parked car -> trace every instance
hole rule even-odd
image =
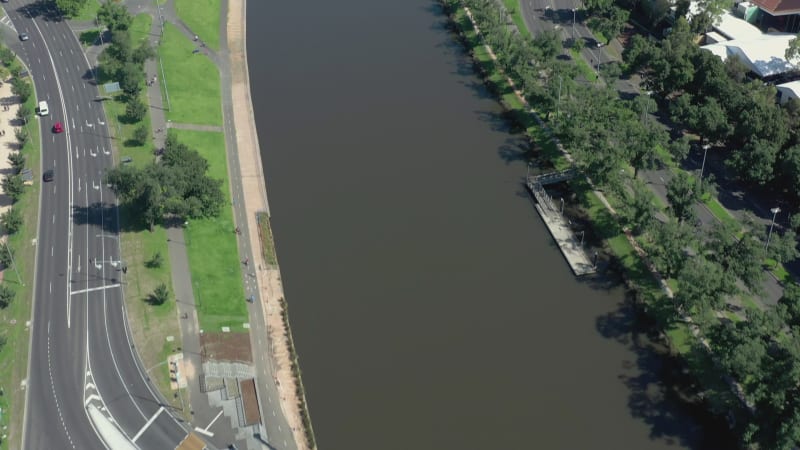
[[[57,133],[55,134],[61,133],[64,131],[63,126],[61,123],[62,122],[56,122],[53,127],[52,129],[53,133]]]
[[[49,169],[43,173],[43,181],[48,182],[52,181],[54,178],[54,171],[53,169]]]

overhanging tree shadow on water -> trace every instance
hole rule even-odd
[[[631,292],[613,310],[596,319],[596,328],[599,334],[616,342],[634,355],[633,359],[620,362],[618,380],[628,389],[628,406],[631,416],[650,426],[650,439],[694,449],[738,448],[738,441],[730,431],[724,418],[709,413],[700,384],[690,373],[685,359],[672,355],[663,341],[663,337],[657,332],[651,315],[647,315],[635,307]]]

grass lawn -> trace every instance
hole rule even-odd
[[[570,49],[570,54],[575,62],[577,67],[579,71],[584,77],[587,81],[593,82],[597,80],[598,76],[594,69],[590,67],[589,63],[585,61],[580,52]]]
[[[120,211],[120,218],[123,225],[121,236],[122,255],[128,268],[125,280],[124,292],[129,322],[137,349],[144,366],[148,369],[157,366],[166,360],[165,350],[168,346],[171,353],[182,345],[175,298],[173,293],[170,300],[160,305],[151,305],[146,300],[159,284],[163,283],[172,291],[169,253],[167,246],[166,229],[157,227],[151,232],[145,228],[129,229],[126,225],[138,222],[124,206]],[[169,375],[167,371],[158,369],[148,371],[163,396],[175,407],[180,407],[180,401],[172,396],[169,386]],[[156,253],[160,253],[163,260],[161,267],[148,267],[147,263]],[[174,342],[167,342],[167,336],[174,336]]]
[[[153,18],[148,14],[141,13],[133,17],[133,21],[129,30],[132,42],[134,48],[139,46],[141,42],[148,39],[151,29]]]
[[[273,266],[277,266],[277,259],[272,232],[271,233],[270,219],[268,213],[257,213],[257,222],[259,227],[259,231],[262,254],[267,264]]]
[[[221,11],[221,0],[175,0],[175,9],[177,14],[190,30],[200,37],[209,47],[215,50],[219,50]]]
[[[168,96],[170,109],[167,114],[167,119],[179,123],[188,123],[208,125],[222,125],[222,115],[219,72],[217,68],[209,58],[201,53],[196,54],[192,53],[195,47],[193,42],[182,35],[176,27],[168,23],[165,27],[163,39],[158,51],[163,63],[164,75],[168,88]]]
[[[26,192],[14,206],[23,212],[25,226],[16,234],[9,236],[8,243],[15,257],[16,268],[19,273],[19,279],[13,269],[6,269],[3,274],[3,283],[17,292],[14,301],[6,308],[0,311],[0,322],[3,326],[0,330],[0,335],[7,341],[0,351],[0,388],[3,392],[0,396],[0,406],[3,412],[0,425],[9,429],[3,432],[9,437],[1,440],[0,449],[20,448],[25,390],[19,388],[21,380],[27,377],[27,361],[29,345],[29,333],[24,324],[30,319],[33,291],[33,279],[36,247],[33,242],[37,237],[38,214],[40,183],[40,133],[38,120],[32,119],[27,128],[31,137],[21,151],[26,156],[27,166],[33,169],[35,183],[26,188]],[[36,105],[36,96],[32,96],[25,104],[33,110]],[[24,285],[19,282],[20,277]]]
[[[741,225],[716,199],[709,196],[705,196],[702,200],[705,205],[711,212],[713,216],[722,222],[726,224],[734,226],[736,229],[740,229]]]
[[[100,7],[100,2],[97,0],[87,0],[81,11],[71,20],[82,21],[96,20],[97,12]]]
[[[503,4],[511,16],[513,21],[517,27],[520,32],[520,34],[528,39],[531,39],[531,34],[526,25],[522,16],[521,11],[520,0],[503,0]]]
[[[227,202],[223,207],[219,217],[189,221],[186,231],[186,237],[188,244],[188,255],[195,297],[198,308],[201,329],[208,331],[220,331],[222,326],[228,326],[233,331],[246,331],[241,325],[249,321],[242,281],[242,265],[239,257],[231,209],[224,137],[223,133],[171,129],[169,132],[175,134],[179,141],[196,150],[209,161],[209,174],[212,178],[224,180],[222,188]]]
[[[127,123],[125,120],[125,113],[126,105],[123,100],[123,95],[115,95],[112,100],[105,100],[104,105],[108,121],[109,129],[114,137],[112,144],[119,154],[115,155],[119,158],[129,156],[133,159],[132,165],[142,166],[154,161],[151,122],[149,111],[141,122],[137,123]],[[140,143],[132,139],[135,129],[143,125],[146,127],[150,138],[144,143]],[[146,104],[147,101],[144,92],[139,95]]]

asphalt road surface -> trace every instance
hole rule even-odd
[[[149,382],[137,356],[128,331],[121,285],[123,278],[118,235],[118,216],[114,194],[102,182],[103,172],[114,164],[105,118],[89,64],[68,25],[42,6],[29,1],[14,0],[3,5],[17,31],[27,33],[31,39],[21,43],[20,57],[28,64],[39,100],[48,101],[50,114],[30,122],[28,126],[40,125],[42,134],[42,167],[34,171],[40,181],[43,170],[54,169],[56,178],[42,187],[31,343],[23,441],[23,448],[30,450],[65,448],[85,450],[106,448],[97,433],[97,425],[90,422],[87,408],[94,405],[128,438],[144,449],[172,449],[187,435],[184,426],[162,407],[163,400]],[[56,134],[50,130],[56,122],[64,123],[65,133]]]

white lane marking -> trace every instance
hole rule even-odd
[[[215,434],[204,429],[198,428],[200,427],[195,427],[195,431],[213,438],[214,435]]]
[[[224,410],[220,410],[220,411],[215,417],[209,424],[205,429],[206,430],[210,429],[216,421],[222,414]]]
[[[47,349],[48,369],[50,378],[52,395],[55,401],[55,405],[63,428],[72,447],[72,448],[76,448],[72,440],[64,421],[54,383],[54,379],[53,374],[51,356],[51,349],[50,340],[51,336],[50,327],[51,323],[48,320],[48,326]]]
[[[158,410],[146,423],[140,430],[131,440],[134,444],[138,439],[146,430],[157,418],[165,409],[162,405]]]
[[[51,246],[51,257],[54,256],[54,246]]]
[[[83,289],[71,292],[70,295],[75,295],[102,290],[108,289],[117,288],[121,286],[121,284],[117,283],[118,284],[114,284],[96,287],[95,288],[91,288]]]
[[[92,394],[86,398],[85,402],[85,406],[87,406],[94,400],[98,400],[102,401],[101,397],[96,394]]]
[[[49,287],[49,291],[51,295],[52,293],[52,282],[50,282]]]

